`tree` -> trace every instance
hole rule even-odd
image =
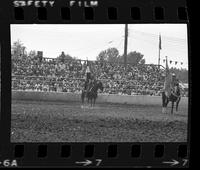
[[[143,56],[141,53],[135,51],[133,52],[128,53],[127,58],[127,62],[133,64],[133,65],[137,65],[140,64],[145,63],[145,59],[144,61]]]
[[[144,55],[138,52],[134,51],[133,52],[129,52],[127,56],[127,63],[129,63],[135,65],[141,64],[145,64],[145,59],[143,59],[143,57]],[[124,62],[124,56],[122,55],[119,60],[121,61],[119,62]]]
[[[13,58],[19,58],[20,56],[20,58],[24,56],[25,54],[26,56],[26,48],[20,40],[18,40],[14,42],[11,48],[11,53]]]
[[[111,62],[117,62],[118,61],[119,51],[115,48],[109,48],[107,51],[108,61]]]
[[[34,58],[37,54],[35,50],[31,50],[28,54],[28,55],[30,58]]]
[[[101,51],[97,57],[96,56],[97,61],[106,61],[107,59],[106,50],[102,51]]]
[[[141,63],[142,65],[145,64],[145,59],[141,59],[140,61],[140,65]]]
[[[115,48],[108,48],[107,50],[101,51],[97,57],[97,61],[104,61],[113,62],[117,62],[118,60],[119,55],[119,51]]]

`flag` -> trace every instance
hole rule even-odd
[[[159,35],[159,49],[161,50],[162,49],[161,44],[161,35]]]
[[[172,79],[168,65],[168,62],[166,58],[166,62],[165,77],[164,88],[165,94],[169,97],[171,93],[171,85]]]

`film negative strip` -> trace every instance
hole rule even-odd
[[[0,156],[0,167],[122,167],[133,168],[142,167],[151,168],[155,167],[182,168],[189,167],[190,149],[190,116],[191,112],[190,83],[190,50],[189,21],[187,11],[187,2],[183,0],[91,0],[11,0],[0,2],[0,17],[1,29],[0,33],[1,75]]]

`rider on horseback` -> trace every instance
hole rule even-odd
[[[90,79],[88,84],[87,91],[91,91],[92,88],[94,83],[93,79]]]
[[[172,90],[172,95],[177,96],[175,97],[180,98],[181,94],[180,87],[179,88],[179,83],[176,83],[173,91]]]
[[[93,74],[91,75],[90,69],[89,65],[87,65],[86,72],[86,77],[84,83],[84,84],[81,95],[82,105],[83,108],[84,106],[84,99],[87,98],[88,103],[90,102],[92,107],[93,105],[94,107],[98,94],[98,90],[101,89],[99,90],[103,91],[103,86],[102,82],[98,80],[98,82],[95,78],[95,74]]]
[[[180,93],[179,81],[176,77],[176,76],[173,72],[172,77],[171,90],[171,94],[172,94],[177,97],[180,97],[181,94]]]
[[[82,90],[87,91],[88,89],[88,87],[90,83],[91,79],[91,73],[88,61],[87,60],[86,74],[86,78],[84,84],[84,89]]]
[[[172,102],[172,106],[171,113],[173,113],[174,102],[175,104],[176,102],[176,111],[178,111],[178,105],[180,101],[181,98],[180,93],[179,83],[177,82],[179,82],[174,73],[171,75],[169,67],[168,68],[167,55],[166,57],[166,64],[165,79],[164,86],[162,94],[162,108],[163,106],[162,111],[164,113],[166,113],[167,104],[168,104],[170,100]]]
[[[84,91],[87,92],[91,90],[95,83],[96,82],[95,79],[94,75],[91,74],[91,70],[89,66],[89,63],[87,63],[86,72],[86,79],[84,85]]]

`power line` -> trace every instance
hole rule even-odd
[[[179,37],[174,37],[164,36],[162,35],[163,38],[168,39],[168,41],[180,42],[185,43],[186,39],[178,38]],[[158,37],[158,35],[156,34],[144,32],[133,29],[129,29],[132,30],[135,32],[137,32],[144,35],[145,34],[152,37]]]
[[[130,39],[134,39],[132,38],[137,39],[138,39],[143,41],[149,45],[151,45],[155,47],[154,43],[153,45],[152,42],[147,41],[143,39],[136,37],[138,38],[131,36],[129,36]],[[184,52],[182,51],[180,51],[176,49],[176,50],[173,51],[173,53],[176,53],[180,55],[180,54]],[[173,60],[174,63],[182,63],[186,64],[187,63],[183,62],[179,59],[178,60],[174,61],[176,60]],[[163,61],[162,57],[163,58],[162,56],[161,56],[161,61]],[[171,59],[170,61],[172,61]],[[130,40],[130,42],[131,42],[131,41]]]
[[[153,42],[149,40],[144,39],[144,38],[139,37],[136,35],[132,36],[128,36],[131,38],[132,38],[143,41],[143,42],[148,43],[148,45],[154,46],[155,48],[155,44],[158,44],[158,40],[157,42]],[[178,46],[170,44],[166,44],[164,43],[166,48],[170,48],[176,50],[174,51],[184,52],[188,49],[185,48],[182,48]]]
[[[161,37],[162,43],[166,44],[170,44],[171,45],[180,47],[185,48],[186,48],[186,44],[182,44],[168,41],[169,40],[163,39],[162,35]],[[150,42],[151,40],[151,44],[153,42],[157,43],[158,41],[158,35],[157,37],[149,38],[143,35],[133,34],[130,35],[133,36],[137,36],[143,38],[145,38],[147,41],[147,38]]]
[[[147,38],[147,39],[144,37],[140,37],[139,35],[135,34],[136,35],[131,35],[131,37],[136,37],[137,39],[137,37],[141,39],[142,40],[144,40],[150,42],[152,45],[152,41],[154,43],[158,43],[158,37],[155,39],[151,39],[151,40]],[[164,42],[164,44],[178,47],[183,47],[182,49],[186,49],[184,47],[186,47],[178,44],[174,44],[167,42],[166,44],[166,41],[162,39],[162,45]]]
[[[170,46],[171,47],[175,47],[181,50],[185,50],[183,51],[187,50],[187,46],[186,45],[182,45],[175,43],[171,43],[166,41],[162,39],[162,43],[166,48],[166,46],[169,47]],[[131,35],[131,37],[135,37],[134,38],[146,41],[153,45],[153,44],[157,44],[158,42],[158,37],[155,39],[150,39],[143,37],[138,36],[140,35]]]

